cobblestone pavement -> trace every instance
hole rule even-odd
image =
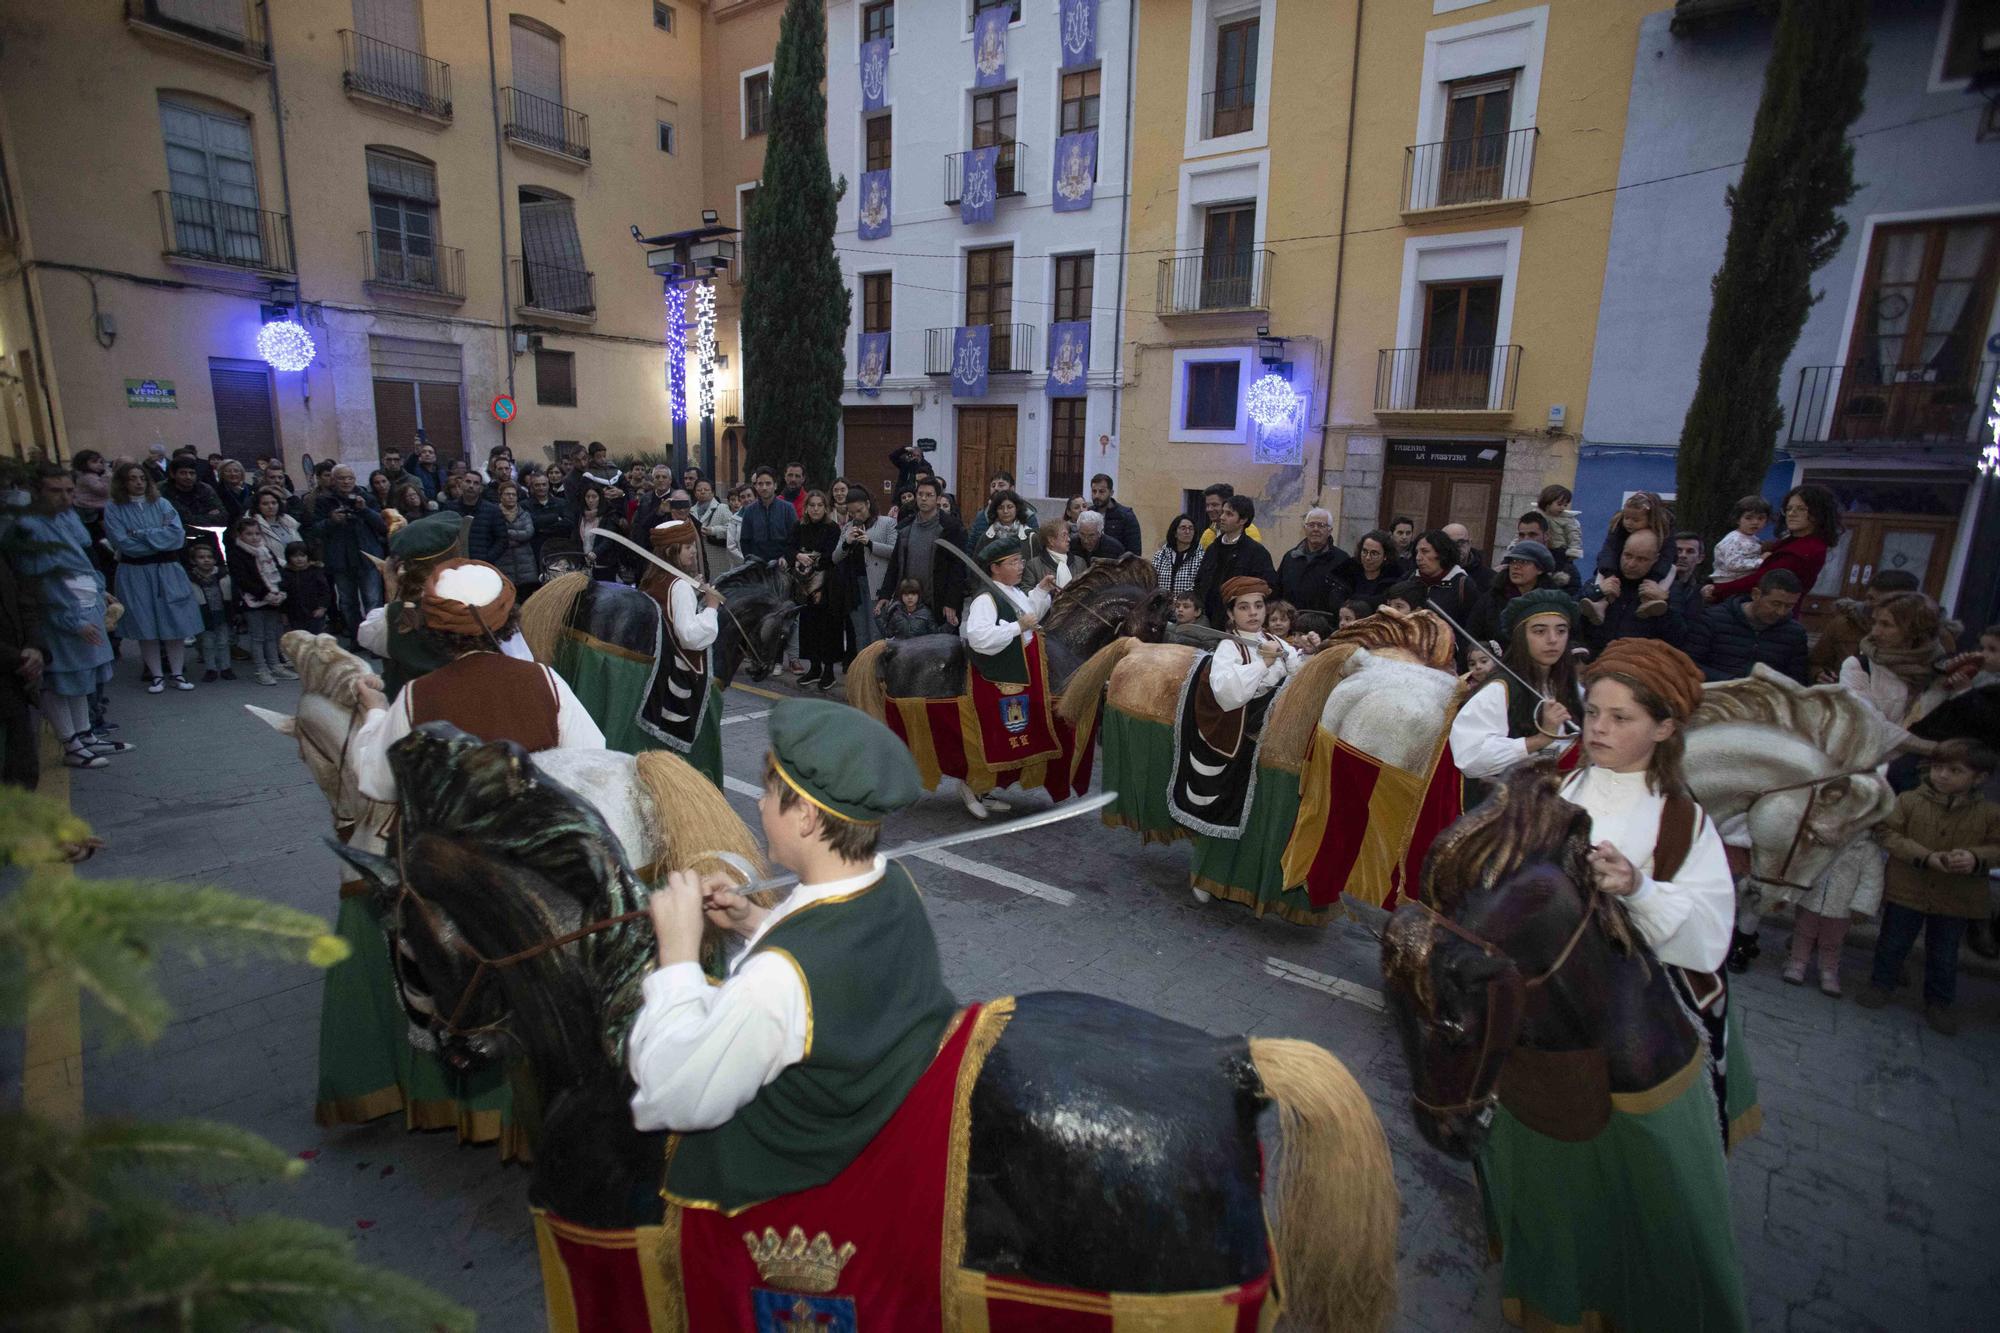
[[[1765,929],[1765,961],[1738,990],[1762,1088],[1767,1128],[1730,1163],[1737,1235],[1756,1326],[1797,1330],[1988,1328],[2000,1296],[2000,1261],[1978,1236],[2000,1187],[1994,1140],[2000,989],[1983,977],[1961,983],[1962,1036],[1936,1037],[1906,999],[1874,1014],[1779,982],[1774,961],[1784,934],[1775,922]],[[1441,1332],[1499,1325],[1496,1269],[1488,1268],[1471,1170],[1421,1144],[1406,1107],[1407,1073],[1381,1004],[1375,941],[1351,923],[1314,931],[1189,898],[1186,848],[1142,846],[1132,835],[1081,822],[913,866],[933,913],[949,983],[968,998],[1062,987],[1114,997],[1210,1030],[1304,1037],[1326,1045],[1355,1071],[1374,1100],[1392,1145],[1402,1196],[1400,1328]],[[409,1272],[478,1311],[485,1329],[538,1329],[544,1322],[522,1168],[498,1166],[492,1148],[459,1148],[449,1134],[407,1134],[394,1117],[360,1128],[321,1130],[312,1123],[320,979],[304,967],[218,963],[167,977],[179,1019],[152,1048],[106,1048],[87,1038],[84,1079],[91,1112],[211,1116],[247,1127],[309,1157],[311,1168],[298,1186],[215,1195],[213,1206],[239,1213],[273,1207],[348,1231],[369,1259]],[[188,694],[144,695],[122,661],[112,711],[138,749],[105,771],[73,774],[73,805],[111,844],[85,871],[207,881],[332,916],[337,863],[323,844],[328,812],[293,748],[239,706],[291,707],[297,688],[220,684]],[[770,699],[731,690],[723,732],[728,773],[747,788],[758,772]],[[890,845],[964,825],[955,798],[939,793],[890,823]],[[1850,950],[1849,981],[1859,981],[1866,958]]]

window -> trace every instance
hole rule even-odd
[[[1094,254],[1056,256],[1055,261],[1055,298],[1053,319],[1059,322],[1090,319],[1094,270]]]
[[[743,79],[744,115],[744,137],[766,134],[768,127],[771,94],[770,75],[767,71],[749,75]]]
[[[176,251],[250,265],[262,262],[265,257],[249,121],[247,116],[226,109],[162,98],[160,104]]]
[[[862,333],[887,333],[892,331],[893,309],[893,279],[889,273],[863,275]],[[889,371],[889,363],[885,358],[884,373]]]
[[[1957,0],[1950,14],[1950,27],[1943,41],[1940,77],[1953,80],[1967,79],[2000,66],[2000,4],[1992,0]]]
[[[989,369],[1006,370],[1011,364],[1013,249],[1010,245],[968,251],[966,255],[966,290],[965,321],[967,325],[987,324],[991,327],[989,342]]]
[[[1022,13],[1021,0],[973,0],[972,11],[975,16],[992,9],[1007,8],[1010,12],[1010,23],[1021,21]]]
[[[426,289],[437,289],[441,283],[437,257],[438,201],[434,168],[429,162],[392,149],[371,147],[365,151],[372,224],[374,279],[381,282]]]
[[[1510,116],[1515,78],[1511,72],[1497,76],[1460,80],[1448,85],[1445,130],[1437,203],[1442,206],[1501,198],[1507,162]]]
[[[1427,284],[1424,293],[1424,328],[1418,377],[1416,406],[1420,408],[1470,410],[1489,407],[1489,389],[1493,372],[1501,286],[1498,279]]]
[[[652,21],[656,29],[670,34],[675,31],[676,13],[672,6],[655,0],[652,6]]]
[[[1183,426],[1190,430],[1234,430],[1237,424],[1240,363],[1235,360],[1222,361],[1192,361],[1185,365]]]
[[[659,151],[672,155],[676,153],[677,147],[674,127],[672,123],[660,120],[657,124],[657,146]]]
[[[1210,121],[1210,138],[1251,131],[1254,123],[1260,18],[1252,17],[1222,24],[1216,32],[1215,67],[1209,95],[1213,105]]]
[[[1087,400],[1079,398],[1057,398],[1050,401],[1049,491],[1053,495],[1066,497],[1084,494],[1083,477],[1085,452]]]
[[[538,404],[556,406],[573,407],[577,404],[574,374],[574,353],[537,348],[535,354],[536,391]]]
[[[575,218],[572,199],[546,191],[523,186],[519,192],[522,244],[522,305],[536,309],[579,315],[594,315],[594,298]]]
[[[1248,307],[1254,294],[1254,234],[1256,209],[1254,203],[1237,203],[1210,207],[1205,210],[1203,222],[1204,235],[1202,273],[1200,289],[1200,309]]]
[[[1000,145],[995,175],[997,194],[1004,195],[1015,193],[1015,137],[1017,106],[1017,89],[1008,88],[975,95],[973,99],[973,128],[972,149]]]
[[[864,42],[887,38],[893,43],[895,28],[895,6],[892,0],[880,0],[876,3],[864,4],[862,11],[862,38]]]
[[[516,15],[510,22],[511,84],[518,91],[559,106],[563,99],[562,58],[562,39],[555,31]]]
[[[891,165],[893,132],[892,113],[883,113],[868,118],[865,124],[866,139],[865,170],[872,171],[889,169]]]
[[[1091,69],[1063,75],[1061,86],[1061,133],[1066,134],[1097,129],[1099,124],[1101,69]]]

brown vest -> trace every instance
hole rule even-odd
[[[557,747],[559,740],[559,699],[544,667],[492,652],[473,652],[410,682],[406,688],[412,727],[433,721],[445,721],[487,742],[510,740],[532,753]]]

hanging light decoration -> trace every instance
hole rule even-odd
[[[698,370],[698,393],[699,415],[702,420],[710,420],[714,417],[716,399],[715,382],[716,356],[716,309],[714,288],[711,282],[703,281],[694,288],[696,313],[696,354]]]
[[[1993,476],[2000,473],[2000,383],[1996,383],[1993,397],[1989,406],[1988,427],[1988,437],[1977,463],[1977,469],[1982,476]]]
[[[1272,372],[1263,375],[1251,385],[1246,395],[1246,405],[1250,417],[1262,427],[1269,429],[1289,420],[1296,409],[1297,396],[1288,380],[1278,373]]]
[[[288,372],[303,371],[310,365],[316,350],[313,338],[301,324],[289,319],[282,319],[264,323],[257,336],[257,349],[260,357],[277,370]]]
[[[670,282],[665,287],[667,318],[666,343],[667,381],[672,419],[677,422],[685,422],[687,418],[686,375],[686,291]]]

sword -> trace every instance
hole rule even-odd
[[[1497,669],[1532,695],[1546,703],[1555,701],[1527,681],[1505,664],[1497,644],[1490,641],[1483,642],[1437,607],[1428,605],[1423,609],[1437,616],[1466,640],[1486,651]],[[1566,724],[1559,738],[1570,738],[1581,735],[1580,728],[1573,719]],[[1538,705],[1535,725],[1540,729]]]
[[[627,548],[658,568],[677,578],[694,583],[699,594],[716,591],[711,585],[665,561],[652,552],[616,532],[600,528],[593,530],[592,540],[609,540]]]
[[[1000,605],[1011,605],[1010,601],[1005,597],[1002,588],[973,557],[959,548],[940,533],[933,548],[945,550],[966,567],[987,590],[993,592]]]
[[[991,824],[905,845],[884,854],[888,859],[906,859],[941,849],[1050,825],[1102,809],[1119,799],[1117,791],[1108,791],[999,824]],[[708,852],[698,859],[720,860],[748,881],[734,892],[744,895],[795,886],[800,878],[796,873],[758,879],[745,859],[731,852]]]

